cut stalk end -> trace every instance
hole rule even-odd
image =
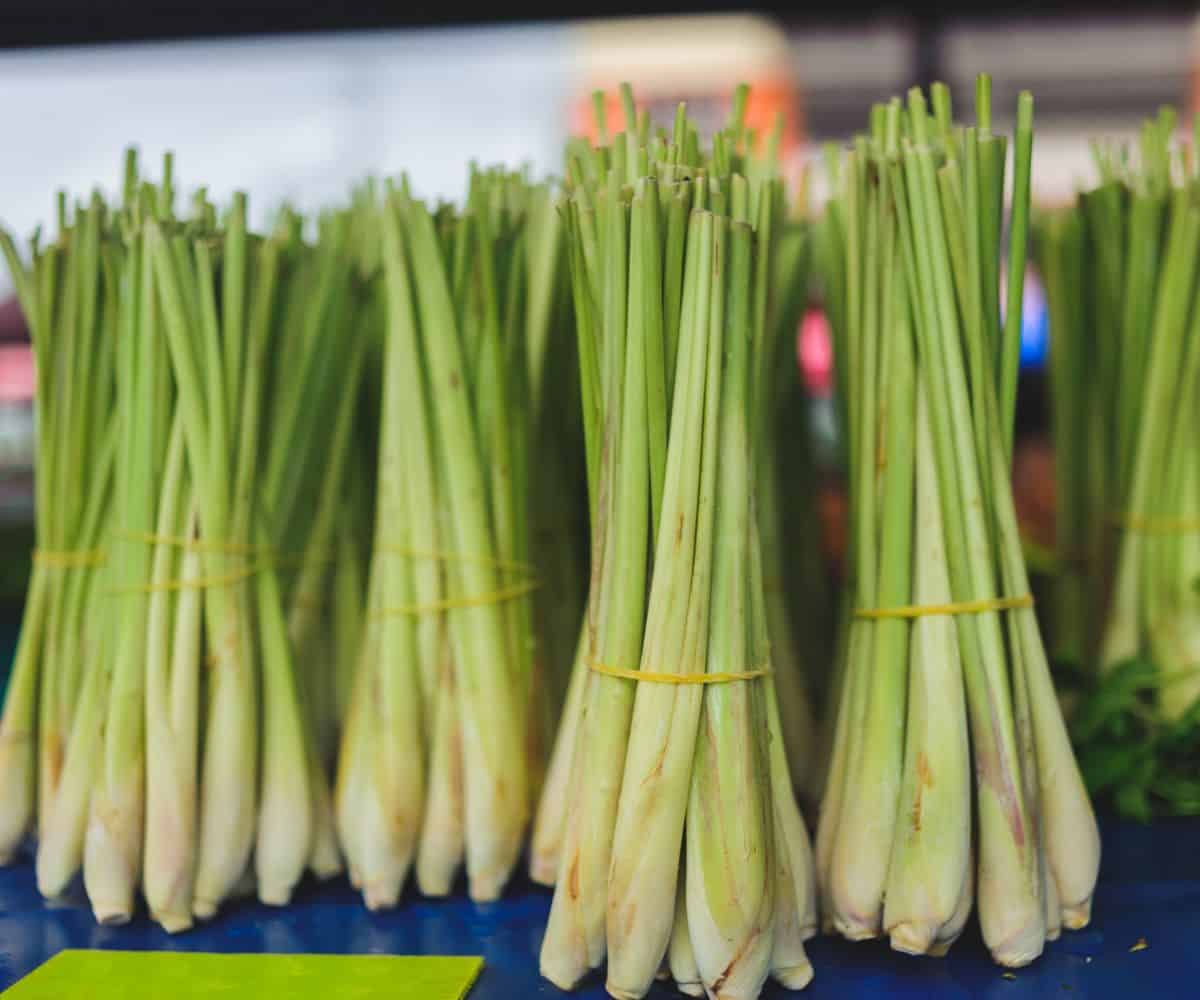
[[[889,931],[890,943],[893,950],[912,955],[923,955],[931,953],[935,943],[936,928],[927,924],[903,923],[895,926]]]
[[[1063,926],[1071,930],[1078,930],[1087,926],[1090,922],[1092,901],[1090,897],[1086,900],[1076,905],[1063,906],[1061,911]]]
[[[806,962],[779,969],[773,969],[771,973],[772,978],[785,989],[792,990],[802,990],[814,979],[814,972],[811,962]]]
[[[185,910],[168,912],[151,910],[151,918],[170,935],[186,931],[194,926],[193,914]]]

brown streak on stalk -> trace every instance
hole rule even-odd
[[[579,876],[579,868],[580,860],[577,852],[574,857],[568,873],[567,884],[567,890],[569,895],[572,900],[578,900],[580,895]]]
[[[681,546],[682,542],[685,524],[685,517],[682,511],[679,513],[676,534],[676,544]]]
[[[991,786],[1001,798],[1014,840],[1018,848],[1023,848],[1026,840],[1026,834],[1022,818],[1017,787],[1010,772],[1001,772],[999,760],[993,752],[981,754],[977,766],[977,780]],[[992,717],[993,731],[999,732],[999,721],[996,715],[994,703],[989,699],[989,710]]]
[[[50,787],[57,788],[61,778],[64,760],[64,745],[60,736],[56,732],[48,735],[46,761],[50,775]]]
[[[711,988],[710,995],[719,997],[721,988],[732,973],[738,963],[760,935],[760,931],[756,930],[744,941],[739,949],[727,964],[724,969],[714,982]]]
[[[926,788],[932,788],[934,784],[933,774],[926,754],[922,750],[918,755],[917,765],[918,779],[914,804],[911,813],[912,832],[919,833],[922,827],[922,811],[923,793]]]
[[[661,777],[667,748],[665,744],[660,751],[656,760],[655,765],[642,781],[640,786],[644,786],[654,780]]]
[[[458,389],[460,384],[460,379],[458,373],[455,371],[451,371],[449,377],[449,384],[451,389],[454,390]]]

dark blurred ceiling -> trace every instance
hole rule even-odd
[[[408,27],[531,20],[545,21],[644,14],[754,10],[790,23],[846,23],[882,17],[897,17],[931,21],[968,16],[1028,17],[1167,13],[1195,11],[1195,3],[1178,0],[1143,0],[1135,5],[1117,0],[1063,0],[1039,3],[959,0],[955,2],[885,3],[862,0],[810,0],[804,3],[767,2],[750,5],[699,0],[688,3],[636,2],[629,0],[583,0],[571,5],[519,0],[488,4],[449,0],[438,3],[382,3],[365,0],[183,0],[167,3],[153,0],[0,0],[0,48],[175,38]]]

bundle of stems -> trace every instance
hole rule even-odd
[[[412,865],[421,892],[446,895],[464,858],[472,899],[496,899],[516,864],[541,776],[551,686],[539,671],[534,629],[531,503],[532,371],[542,370],[562,274],[556,264],[559,223],[547,215],[547,191],[521,176],[494,170],[473,172],[464,210],[428,207],[402,187],[389,187],[379,211],[387,308],[376,513],[365,620],[351,703],[342,736],[337,783],[337,823],[352,878],[371,909],[395,904]]]
[[[331,662],[308,666],[302,655],[314,626],[305,620],[318,572],[338,595],[339,634],[361,631],[361,599],[353,572],[361,540],[335,531],[341,503],[352,488],[346,469],[359,407],[359,386],[372,338],[372,274],[352,269],[346,243],[354,212],[332,217],[312,247],[301,240],[301,219],[288,215],[268,238],[247,231],[245,197],[237,195],[223,217],[200,191],[186,216],[177,215],[169,155],[160,185],[142,183],[130,153],[122,204],[109,210],[98,197],[63,231],[70,278],[57,292],[58,257],[35,248],[33,267],[24,272],[9,239],[5,243],[27,314],[39,335],[39,371],[60,381],[38,387],[51,435],[41,484],[54,485],[54,472],[72,472],[39,512],[39,528],[50,532],[40,562],[59,570],[97,566],[60,596],[53,577],[35,578],[30,613],[48,624],[26,631],[31,645],[11,711],[40,714],[38,883],[47,897],[62,893],[80,868],[98,921],[115,924],[130,919],[140,887],[155,919],[172,932],[210,914],[251,875],[264,902],[284,903],[307,866],[324,876],[340,870],[326,762],[318,744],[318,714],[337,712]],[[42,353],[40,333],[54,322],[76,343],[65,356],[56,341]],[[87,493],[80,511],[73,505],[84,476]],[[26,678],[41,667],[41,690]]]
[[[534,875],[555,880],[555,894],[541,954],[542,974],[570,989],[608,957],[607,990],[616,997],[643,997],[657,976],[669,974],[684,993],[727,998],[757,997],[769,973],[789,988],[803,987],[812,976],[802,943],[816,930],[810,847],[789,777],[780,702],[773,677],[757,513],[756,430],[766,407],[754,388],[764,353],[774,357],[770,319],[781,311],[774,267],[784,212],[783,190],[774,163],[774,136],[763,156],[743,123],[746,92],[737,92],[731,124],[702,152],[696,127],[680,107],[673,133],[653,132],[627,86],[622,92],[626,129],[607,140],[602,95],[596,96],[601,145],[574,144],[569,159],[570,188],[564,203],[578,344],[592,534],[592,572],[586,619],[534,839]]]
[[[1047,938],[1088,923],[1099,860],[1098,830],[1058,705],[1028,587],[1009,480],[1022,290],[1019,279],[1009,282],[1002,324],[999,281],[1007,142],[992,132],[989,80],[978,80],[975,125],[963,128],[952,121],[949,92],[941,84],[932,88],[932,115],[920,89],[873,111],[870,130],[842,155],[825,230],[838,249],[828,287],[839,290],[837,356],[848,424],[852,523],[851,604],[831,767],[818,831],[817,860],[824,920],[852,940],[887,934],[896,950],[943,955],[977,903],[985,942],[998,963],[1018,967],[1038,957]],[[1024,274],[1032,135],[1032,98],[1022,93],[1017,107],[1008,275]]]
[[[1199,233],[1195,167],[1171,147],[1177,118],[1168,107],[1144,124],[1136,152],[1098,145],[1094,149],[1100,182],[1073,205],[1041,220],[1038,245],[1054,330],[1052,362],[1059,564],[1053,621],[1058,657],[1083,668],[1093,687],[1076,720],[1087,774],[1096,791],[1113,792],[1121,810],[1147,816],[1153,808],[1193,812],[1199,799],[1190,767],[1174,774],[1169,743],[1191,730],[1200,684],[1200,452],[1183,415],[1194,413],[1200,400],[1196,250]]]

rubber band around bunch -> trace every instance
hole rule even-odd
[[[415,616],[502,603],[518,599],[541,587],[533,567],[527,563],[493,557],[454,553],[431,549],[421,549],[382,543],[376,547],[377,551],[417,559],[424,559],[447,563],[471,564],[495,569],[499,572],[526,576],[526,579],[477,595],[450,596],[433,601],[382,608],[370,616],[375,619],[397,616]]]
[[[1034,601],[1031,593],[1020,596],[982,599],[941,604],[921,605],[908,605],[889,608],[857,609],[853,612],[854,617],[873,620],[886,619],[910,619],[929,616],[949,616],[1026,608],[1032,608]]]
[[[212,553],[250,557],[257,556],[262,557],[223,575],[180,578],[110,588],[109,594],[143,594],[191,589],[204,589],[230,585],[244,581],[274,565],[270,547],[247,543],[223,542],[148,532],[119,529],[115,534],[128,541],[175,547],[187,552]]]
[[[34,561],[48,568],[57,569],[88,568],[100,566],[104,564],[107,554],[105,550],[98,548],[93,549],[61,550],[34,549],[32,556]]]
[[[1200,517],[1177,517],[1167,516],[1161,517],[1135,514],[1131,512],[1117,512],[1107,517],[1110,523],[1125,530],[1140,534],[1164,534],[1168,535],[1200,533]]]
[[[770,675],[773,671],[768,667],[740,672],[670,673],[621,668],[597,662],[590,662],[589,666],[590,670],[601,675],[638,682],[671,685],[698,685],[721,684],[758,679]]]

